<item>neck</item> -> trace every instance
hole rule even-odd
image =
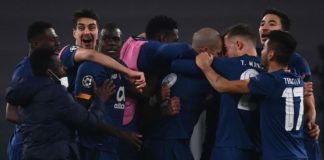
[[[283,66],[275,62],[270,62],[267,70],[269,73],[274,72],[280,70],[288,70],[288,67],[287,66]]]

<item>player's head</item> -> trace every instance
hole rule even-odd
[[[286,31],[288,32],[290,28],[290,20],[288,16],[283,12],[276,9],[268,9],[263,13],[261,23],[260,21],[259,32],[260,40],[263,45],[265,41],[266,41],[269,33],[274,30],[279,30]]]
[[[57,78],[59,78],[63,77],[65,74],[64,68],[56,54],[52,48],[36,48],[30,56],[30,62],[32,70],[34,75],[39,76],[53,76],[53,72]]]
[[[275,62],[280,65],[284,67],[288,65],[292,56],[295,51],[297,44],[296,40],[287,32],[282,31],[278,30],[274,30],[276,31],[271,31],[268,36],[268,38],[265,43],[262,52],[262,64],[266,67],[268,67],[270,62]]]
[[[83,48],[90,49],[95,49],[96,43],[98,39],[99,23],[99,18],[97,14],[92,10],[88,9],[84,9],[77,11],[74,13],[73,22],[73,35],[76,40],[75,44]]]
[[[120,28],[116,25],[111,23],[108,23],[101,29],[99,39],[98,47],[98,51],[110,56],[114,58],[115,59],[119,59],[120,51],[122,44],[122,32]]]
[[[226,51],[225,52],[225,56],[230,57],[237,57],[248,53],[244,53],[248,50],[250,50],[255,49],[256,45],[256,36],[255,34],[249,25],[243,24],[236,24],[238,25],[231,26],[224,34],[224,46]]]
[[[151,40],[155,40],[163,42],[174,42],[178,41],[179,37],[178,32],[178,26],[177,22],[173,19],[169,17],[165,16],[156,16],[149,20],[149,22],[147,23],[145,31],[147,39]]]
[[[32,51],[35,49],[43,47],[48,47],[52,48],[56,51],[60,50],[59,49],[60,41],[59,43],[58,35],[56,34],[54,29],[52,25],[46,22],[40,21],[36,21],[29,26],[27,32],[27,39],[29,43],[31,51]]]
[[[210,28],[203,28],[194,33],[192,40],[192,45],[193,49],[199,53],[202,52],[208,52],[208,53],[213,55],[216,56],[222,51],[222,40],[220,35],[219,32],[214,29]]]

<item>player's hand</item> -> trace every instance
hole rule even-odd
[[[128,74],[129,79],[130,78],[129,80],[135,85],[136,89],[140,91],[141,93],[143,90],[143,89],[146,85],[145,77],[143,72],[141,72],[130,70]]]
[[[314,139],[318,139],[320,134],[320,129],[318,125],[316,123],[312,122],[309,122],[308,121],[307,126],[309,130],[308,134],[309,134],[310,137]]]
[[[142,38],[146,38],[146,33],[144,32],[136,36]]]
[[[166,83],[163,83],[161,87],[161,98],[162,102],[164,100],[169,100],[170,98],[170,89],[167,85]]]
[[[142,139],[143,136],[137,133],[133,132],[129,132],[123,131],[121,134],[121,138],[132,146],[138,151],[142,150],[141,149],[142,143],[141,137]]]
[[[170,99],[170,104],[168,104],[168,106],[162,108],[162,114],[166,116],[174,116],[178,114],[179,114],[181,108],[180,99],[180,98],[175,96]]]
[[[196,63],[199,68],[203,70],[205,68],[211,66],[213,59],[213,55],[211,55],[206,52],[202,52],[196,56]]]
[[[313,83],[311,82],[304,82],[304,96],[309,96],[313,95]]]
[[[116,86],[114,85],[112,80],[108,79],[106,79],[103,84],[99,87],[97,89],[95,81],[91,82],[93,83],[93,89],[97,97],[98,96],[102,102],[106,102],[116,91]]]

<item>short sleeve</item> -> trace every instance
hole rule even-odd
[[[64,47],[63,48],[60,52],[58,56],[64,66],[68,69],[69,69],[75,66],[74,58],[76,50],[78,49],[78,46],[72,45],[68,45]]]
[[[272,90],[273,90],[275,84],[275,80],[274,77],[267,73],[261,73],[261,74],[254,77],[250,78],[250,82],[249,82],[248,86],[251,92],[251,94],[255,95],[259,95],[264,96],[272,94]]]

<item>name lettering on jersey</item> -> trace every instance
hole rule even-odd
[[[239,60],[241,61],[241,65],[244,66],[249,66],[255,68],[262,69],[262,66],[260,65],[261,64],[254,61],[247,61],[247,62],[244,60]]]
[[[285,84],[296,85],[297,85],[301,84],[301,80],[298,78],[299,79],[293,78],[282,78],[285,80]]]

